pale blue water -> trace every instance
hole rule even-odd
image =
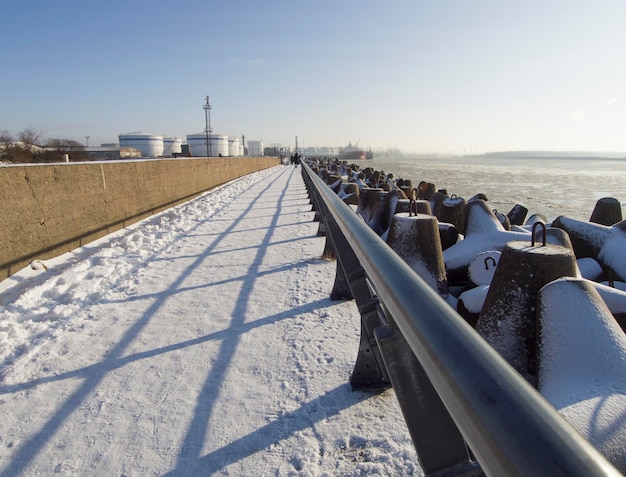
[[[626,159],[586,158],[569,157],[549,158],[457,157],[451,158],[406,156],[401,158],[376,158],[358,163],[362,168],[368,166],[393,174],[397,178],[411,179],[416,186],[422,180],[434,183],[438,189],[447,189],[448,194],[468,199],[478,193],[485,193],[493,209],[506,213],[518,202],[529,209],[529,214],[542,213],[550,220],[562,215],[581,220],[588,220],[598,199],[605,197],[614,197],[622,203],[623,211],[626,204]]]

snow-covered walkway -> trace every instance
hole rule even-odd
[[[353,302],[330,302],[329,295],[334,280],[335,264],[320,259],[325,240],[317,232],[299,168],[279,166],[243,178],[59,258],[36,264],[0,284],[0,475],[104,475],[108,476],[199,475],[420,475],[415,453],[392,390],[376,396],[350,391],[349,380],[359,343],[359,315]]]

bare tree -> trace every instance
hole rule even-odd
[[[39,145],[41,140],[41,133],[33,128],[27,128],[19,133],[18,137],[19,141],[26,145],[31,147]]]
[[[0,131],[0,157],[3,161],[13,163],[29,163],[34,161],[34,155],[40,135],[36,130],[29,128],[19,133],[17,141],[8,131]]]
[[[88,161],[90,159],[83,145],[78,141],[66,139],[50,139],[46,141],[45,147],[40,147],[44,140],[43,139],[40,132],[32,128],[27,128],[17,134],[17,139],[8,131],[4,130],[0,131],[0,160],[4,162],[14,163],[51,162],[64,162],[66,153],[72,162],[77,162]]]
[[[6,130],[2,130],[1,132],[0,130],[0,145],[5,145],[3,144],[11,143],[14,141],[12,136],[10,132]]]
[[[80,162],[90,160],[83,145],[78,141],[66,139],[49,139],[46,144],[46,150],[37,158],[43,162],[63,162],[66,154],[69,156],[70,161],[75,162]]]

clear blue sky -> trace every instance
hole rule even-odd
[[[455,153],[518,149],[626,151],[626,2],[601,0],[512,1],[388,0],[195,0],[191,1],[117,0],[102,2],[36,0],[12,3],[2,8],[0,95],[0,129],[15,133],[31,126],[48,138],[84,139],[90,135],[90,145],[116,141],[119,133],[138,131],[183,137],[204,130],[204,100],[210,95],[213,132],[293,145],[296,134],[301,145],[338,146],[350,141],[373,147],[397,147],[407,151]]]

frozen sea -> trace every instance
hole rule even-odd
[[[493,209],[506,214],[517,202],[529,208],[529,214],[541,213],[550,221],[561,215],[581,220],[588,220],[598,199],[605,197],[614,197],[622,203],[623,208],[626,204],[626,158],[563,156],[554,157],[518,156],[512,157],[500,156],[441,157],[437,156],[376,158],[358,163],[363,167],[370,166],[405,179],[411,179],[416,186],[421,180],[434,183],[438,189],[446,189],[448,193],[468,199],[480,192],[486,194]]]

